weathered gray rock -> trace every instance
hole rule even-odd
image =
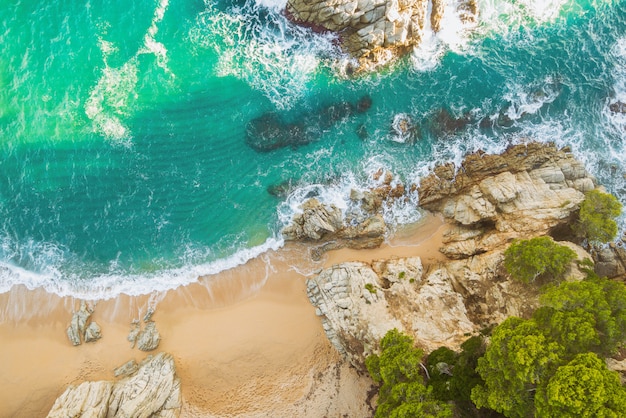
[[[146,323],[144,328],[138,335],[136,340],[137,348],[142,351],[151,351],[157,348],[160,342],[161,338],[156,326],[155,322],[150,321]]]
[[[621,245],[611,244],[599,250],[594,252],[595,266],[595,273],[602,277],[606,277],[619,280],[626,281],[626,250]]]
[[[141,362],[138,369],[131,375],[115,382],[104,381],[96,382],[85,382],[77,386],[69,386],[66,390],[55,402],[48,415],[49,418],[86,417],[109,417],[132,418],[163,417],[179,417],[182,401],[180,387],[180,382],[175,373],[175,365],[171,355],[164,353],[160,353],[155,356],[149,356]]]
[[[445,0],[288,0],[286,14],[294,21],[321,31],[327,30],[339,33],[343,49],[359,61],[356,71],[367,71],[388,63],[408,52],[420,43],[424,32],[429,27],[435,32],[440,31],[444,12],[449,2]],[[475,0],[456,2],[456,11],[452,4],[449,10],[457,14],[462,23],[476,22],[478,11]]]
[[[282,234],[288,240],[312,241],[322,243],[312,251],[313,258],[319,258],[323,252],[333,249],[346,247],[358,249],[369,248],[375,248],[382,245],[387,228],[381,214],[372,215],[353,225],[344,223],[342,211],[333,205],[327,205],[320,203],[316,198],[311,198],[302,205],[303,212],[294,216],[292,223],[283,229]]]
[[[101,338],[102,337],[101,332],[100,326],[94,321],[92,321],[87,327],[85,330],[84,338],[85,342],[93,342]]]
[[[131,329],[127,337],[127,339],[131,344],[131,348],[134,348],[135,345],[138,337],[141,331],[141,329],[140,324],[138,320],[134,321],[133,321],[131,325]]]
[[[139,367],[135,360],[133,359],[125,363],[121,366],[115,369],[114,370],[114,375],[115,377],[124,376],[129,376],[133,374],[137,371]]]
[[[513,146],[500,155],[487,155],[479,152],[469,155],[458,170],[451,164],[435,167],[434,173],[421,180],[419,191],[420,203],[424,208],[440,213],[455,226],[447,235],[441,251],[450,258],[466,258],[502,247],[515,238],[525,239],[547,234],[560,227],[565,227],[572,222],[586,191],[595,189],[595,179],[588,174],[583,165],[565,150],[559,150],[552,144],[529,143]]]
[[[88,321],[93,312],[91,308],[86,305],[85,301],[81,301],[79,310],[75,312],[72,316],[71,322],[66,331],[69,339],[71,343],[75,346],[80,345],[82,341],[85,337],[85,333]]]

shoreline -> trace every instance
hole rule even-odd
[[[168,291],[139,296],[121,295],[115,298],[95,302],[92,319],[101,326],[103,339],[73,347],[64,333],[79,299],[49,294],[42,289],[28,290],[23,286],[14,286],[11,291],[0,295],[0,340],[0,358],[4,359],[1,374],[0,403],[8,417],[40,416],[47,413],[56,399],[68,385],[88,380],[113,380],[113,369],[131,359],[141,360],[149,354],[131,348],[126,339],[132,320],[142,318],[149,307],[155,310],[153,318],[162,337],[161,345],[152,353],[164,351],[174,355],[184,401],[181,416],[272,416],[293,415],[318,416],[348,413],[354,417],[368,413],[367,394],[372,381],[344,363],[326,337],[320,321],[306,295],[306,278],[323,268],[345,261],[361,261],[419,255],[427,265],[444,259],[438,251],[447,224],[433,215],[426,215],[419,223],[397,233],[389,242],[374,250],[339,249],[329,252],[318,262],[310,261],[308,244],[290,243],[278,250],[266,253],[242,265],[215,275],[201,277],[197,282]]]

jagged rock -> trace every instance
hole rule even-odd
[[[500,155],[489,155],[479,152],[467,156],[458,170],[450,163],[435,168],[433,173],[422,180],[419,189],[421,207],[440,213],[456,226],[444,238],[444,246],[441,250],[447,257],[458,259],[472,256],[499,248],[516,238],[525,239],[547,234],[559,227],[568,226],[584,197],[584,192],[595,189],[595,179],[587,173],[582,163],[576,160],[571,153],[558,149],[552,144],[530,143],[511,147]]]
[[[297,23],[310,27],[318,31],[332,31],[340,34],[342,48],[359,61],[356,71],[367,71],[388,63],[403,55],[419,44],[423,36],[423,32],[429,25],[435,33],[441,29],[441,21],[448,2],[444,0],[287,0],[286,15]],[[474,0],[458,1],[456,11],[463,23],[476,22],[478,11]],[[433,12],[428,16],[429,6]]]
[[[625,281],[626,279],[626,250],[622,246],[611,244],[594,253],[595,265],[595,273],[601,277],[605,277]]]
[[[150,321],[151,322],[147,322],[144,328],[138,335],[136,340],[137,348],[142,351],[150,351],[155,349],[158,347],[161,338],[159,333],[154,322]]]
[[[620,101],[616,101],[616,102],[610,104],[609,107],[610,111],[614,113],[619,113],[626,114],[626,103]]]
[[[409,114],[401,113],[394,116],[391,126],[391,141],[404,144],[411,144],[420,138],[421,134],[419,126],[412,119]]]
[[[100,327],[96,322],[92,321],[87,327],[85,331],[84,338],[85,342],[93,342],[101,338],[102,336]]]
[[[139,335],[141,331],[140,325],[138,320],[132,322],[131,327],[132,327],[127,337],[127,339],[131,344],[131,348],[134,348],[136,342]]]
[[[85,333],[87,322],[94,311],[86,305],[85,301],[81,301],[79,310],[75,312],[72,316],[71,322],[66,331],[69,339],[72,345],[76,346],[81,344],[81,340],[85,338]]]
[[[355,365],[360,366],[367,355],[377,350],[379,341],[389,329],[396,328],[414,336],[417,344],[431,350],[443,344],[460,344],[465,337],[465,333],[473,331],[475,327],[468,318],[462,297],[454,291],[451,279],[438,271],[423,278],[421,260],[416,257],[373,262],[375,267],[359,262],[343,263],[325,270],[307,282],[307,294],[318,315],[322,317],[322,324],[331,343]]]
[[[355,225],[345,225],[342,211],[333,205],[327,205],[320,203],[315,197],[303,202],[302,208],[303,212],[294,216],[291,224],[283,229],[283,236],[288,240],[314,241],[323,242],[320,246],[313,250],[312,254],[313,258],[319,258],[323,252],[333,249],[346,247],[358,249],[369,248],[376,248],[382,244],[386,230],[386,225],[381,214],[371,215]]]
[[[134,360],[130,360],[126,363],[119,367],[115,369],[114,370],[114,375],[115,377],[124,376],[129,376],[133,374],[137,371],[139,367],[135,360],[133,359]]]
[[[49,418],[86,417],[118,417],[122,418],[179,417],[182,401],[180,387],[180,382],[175,373],[175,365],[171,355],[164,353],[160,353],[155,356],[149,356],[141,362],[137,371],[132,375],[115,382],[104,381],[96,382],[85,382],[77,386],[69,386],[66,390],[55,402],[48,415]]]

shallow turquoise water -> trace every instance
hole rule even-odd
[[[471,35],[441,36],[390,70],[352,80],[341,77],[335,62],[339,56],[331,36],[293,27],[282,17],[280,4],[216,1],[166,0],[120,1],[52,0],[44,4],[34,1],[5,1],[0,10],[0,291],[14,284],[42,285],[57,293],[112,295],[119,292],[140,293],[186,283],[199,275],[227,268],[282,243],[278,232],[306,196],[315,195],[349,210],[349,189],[371,185],[370,174],[382,166],[393,170],[402,181],[415,182],[437,161],[459,161],[464,153],[477,149],[497,151],[526,137],[570,146],[609,190],[626,203],[626,115],[612,115],[608,104],[626,99],[626,7],[624,2],[553,1],[538,6],[532,1],[479,1],[485,22]],[[285,123],[299,124],[307,133],[308,144],[259,153],[246,144],[247,125],[270,111]],[[397,114],[406,114],[422,126],[422,139],[413,144],[396,143],[389,127]],[[370,109],[328,124],[319,115],[330,105],[357,101],[367,94],[373,101]],[[437,135],[428,125],[443,106],[455,117],[466,116],[472,121],[457,131]],[[397,225],[417,219],[413,204],[388,208],[386,218]],[[272,196],[267,188],[290,180],[289,196]],[[501,127],[485,122],[500,115]]]

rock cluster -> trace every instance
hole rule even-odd
[[[302,213],[295,215],[291,224],[283,229],[282,233],[287,240],[311,241],[324,242],[321,246],[314,250],[313,257],[318,258],[323,251],[345,247],[358,249],[379,247],[382,243],[386,232],[386,225],[381,214],[373,214],[355,225],[345,224],[342,211],[334,205],[327,205],[320,202],[314,197],[302,203]]]
[[[80,345],[82,341],[87,342],[92,342],[101,338],[101,330],[99,325],[94,321],[88,322],[93,312],[92,308],[87,306],[86,302],[81,300],[80,308],[72,316],[71,322],[66,331],[70,342],[75,346]]]
[[[149,356],[138,365],[130,367],[122,379],[117,381],[107,381],[85,382],[77,386],[70,386],[57,399],[49,413],[48,418],[86,417],[155,418],[174,418],[179,416],[182,403],[179,379],[176,377],[174,360],[170,354],[160,353],[155,356]]]
[[[143,330],[141,327],[139,320],[134,320],[131,325],[131,329],[127,338],[130,343],[132,348],[136,345],[139,350],[144,351],[151,351],[157,348],[160,342],[161,338],[155,323],[151,318],[154,312],[155,311],[149,310],[143,318],[144,324]]]
[[[326,30],[338,33],[344,50],[359,60],[359,70],[369,70],[385,64],[402,55],[421,42],[426,29],[430,27],[434,32],[439,32],[445,11],[457,13],[462,21],[476,21],[478,10],[475,0],[466,0],[451,2],[444,0],[288,0],[286,12],[295,22],[312,27],[320,31]]]
[[[419,189],[421,206],[442,214],[451,225],[441,249],[448,260],[424,269],[419,258],[376,261],[371,264],[347,263],[334,266],[307,281],[307,293],[333,345],[356,365],[362,364],[365,356],[376,350],[379,340],[389,329],[397,328],[413,336],[417,344],[429,351],[443,345],[455,348],[471,334],[498,323],[510,316],[528,317],[538,305],[538,288],[510,280],[502,265],[504,251],[514,238],[526,239],[551,233],[564,233],[584,198],[584,192],[595,188],[595,181],[567,150],[559,150],[552,144],[529,143],[512,147],[500,155],[473,154],[467,157],[458,171],[453,165],[438,166],[433,174],[423,179]],[[572,263],[566,276],[569,280],[578,280],[585,276],[576,262],[592,258],[587,252],[571,242],[559,242],[572,248],[577,254],[577,261]]]
[[[515,238],[525,239],[548,234],[568,225],[583,199],[585,192],[595,188],[595,181],[580,162],[567,150],[559,150],[552,144],[541,144],[533,142],[510,147],[500,155],[489,155],[479,152],[469,155],[458,169],[452,163],[436,167],[433,173],[422,180],[418,191],[421,207],[441,214],[455,227],[445,239],[445,245],[441,250],[446,256],[456,259],[464,258],[501,248]]]

